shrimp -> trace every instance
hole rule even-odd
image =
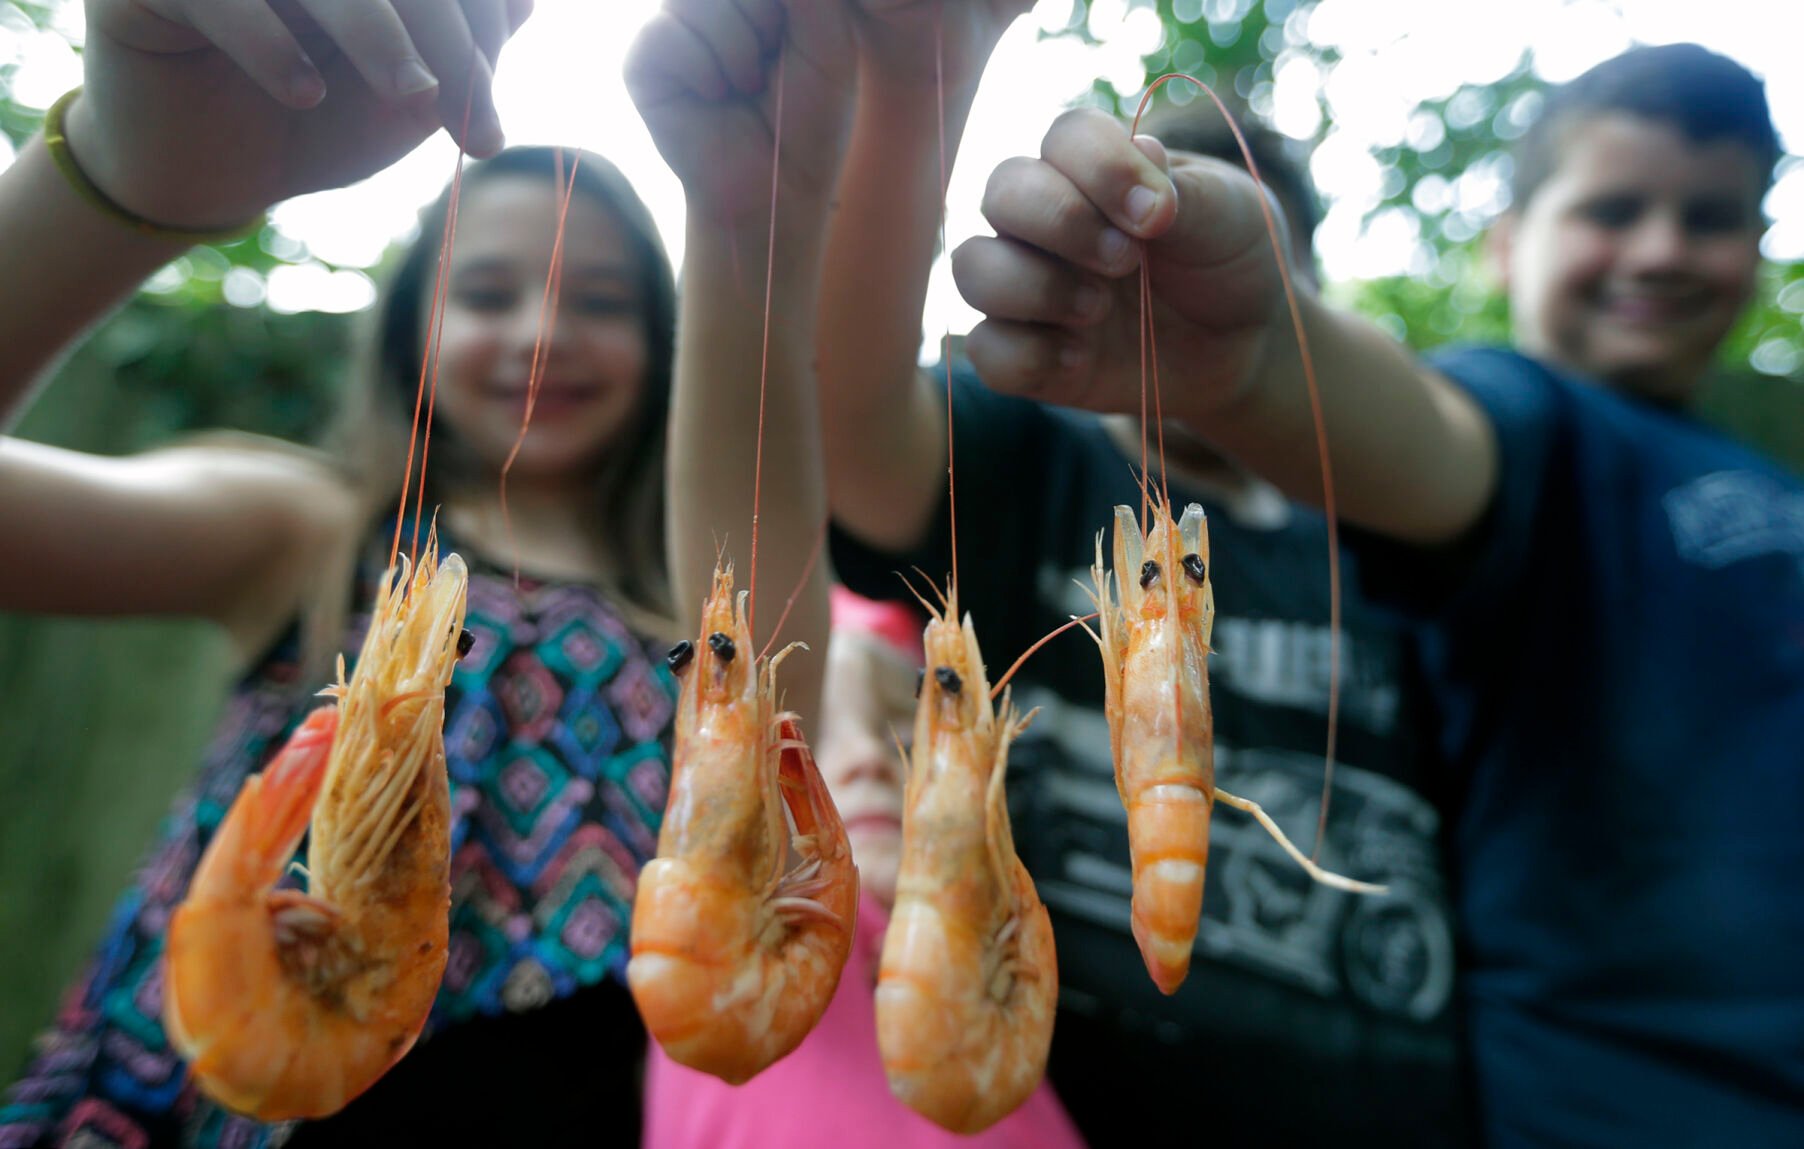
[[[741,1084],[793,1050],[812,1029],[832,998],[851,947],[860,884],[843,825],[792,714],[776,710],[774,676],[779,665],[798,643],[767,659],[755,659],[743,591],[735,603],[731,565],[717,565],[698,643],[679,643],[669,660],[681,680],[670,792],[656,858],[641,871],[632,920],[628,983],[648,1029],[675,1062]],[[798,861],[789,867],[785,843]]]
[[[993,713],[984,665],[969,616],[959,626],[955,583],[940,614],[931,607],[924,640],[928,669],[923,676],[905,794],[903,850],[891,923],[883,946],[875,1004],[879,1043],[891,1091],[909,1107],[954,1133],[977,1133],[1014,1111],[1044,1077],[1059,986],[1051,923],[1028,872],[1016,855],[1004,797],[1007,749],[1033,716],[1018,719],[1006,693],[999,711]]]
[[[1386,889],[1323,871],[1296,849],[1258,805],[1214,787],[1213,730],[1207,663],[1215,613],[1205,512],[1193,502],[1174,523],[1167,503],[1152,495],[1152,528],[1143,535],[1130,506],[1115,507],[1114,579],[1105,566],[1101,531],[1097,534],[1092,596],[1097,606],[1098,630],[1091,633],[1101,650],[1106,680],[1105,699],[1118,791],[1126,808],[1132,869],[1131,928],[1153,981],[1164,994],[1174,994],[1187,976],[1204,895],[1210,817],[1216,800],[1249,812],[1316,881],[1351,892],[1383,893]]]
[[[1098,618],[1096,638],[1105,667],[1105,700],[1118,790],[1127,812],[1132,872],[1132,931],[1152,978],[1163,993],[1172,994],[1186,977],[1202,904],[1213,793],[1213,718],[1209,702],[1207,661],[1214,617],[1205,514],[1191,503],[1174,524],[1167,505],[1153,497],[1153,528],[1143,537],[1130,506],[1117,506],[1113,558],[1117,580],[1109,579],[1099,531],[1092,574]]]
[[[417,563],[386,575],[354,675],[323,692],[338,700],[310,715],[267,770],[247,781],[200,861],[189,892],[169,925],[163,1020],[203,1091],[235,1110],[266,1121],[329,1116],[365,1090],[411,1048],[424,1023],[446,964],[449,915],[449,796],[443,745],[444,693],[462,642],[467,572],[458,555],[438,563],[436,539],[430,537]],[[307,892],[274,889],[311,820]]]

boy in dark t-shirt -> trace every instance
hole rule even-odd
[[[1339,490],[1368,592],[1421,622],[1458,798],[1453,827],[1457,918],[1481,1127],[1490,1145],[1804,1145],[1804,842],[1795,825],[1804,801],[1804,485],[1774,464],[1698,425],[1683,409],[1755,285],[1764,195],[1779,151],[1760,83],[1737,64],[1688,44],[1628,51],[1558,90],[1518,149],[1514,203],[1492,238],[1511,301],[1516,346],[1419,360],[1362,321],[1302,293]],[[1134,143],[1107,117],[1071,112],[1048,132],[1041,159],[997,169],[985,205],[998,234],[960,249],[960,290],[988,317],[966,344],[988,387],[1109,410],[1132,409],[1137,256],[1107,258],[1110,232],[1143,237],[1170,359],[1165,405],[1291,493],[1313,496],[1317,452],[1299,357],[1274,271],[1243,258],[1261,238],[1256,191],[1237,171]],[[1101,294],[1080,316],[1068,302]]]
[[[1391,883],[1390,898],[1364,898],[1313,884],[1248,817],[1230,812],[1215,820],[1196,955],[1187,982],[1169,999],[1155,988],[1129,930],[1130,867],[1124,810],[1113,779],[1100,656],[1081,632],[1058,637],[1011,680],[1018,704],[1041,711],[1011,751],[1008,789],[1016,846],[1054,920],[1062,993],[1049,1073],[1081,1132],[1095,1146],[1206,1136],[1216,1143],[1464,1145],[1452,943],[1427,721],[1413,659],[1399,629],[1360,606],[1350,577],[1341,654],[1341,731],[1334,803],[1322,864],[1353,876]],[[846,583],[868,595],[905,596],[898,572],[914,566],[942,579],[953,563],[946,486],[946,375],[914,365],[940,199],[934,92],[897,93],[865,76],[829,252],[821,356],[835,566]],[[1315,835],[1327,735],[1330,640],[1326,523],[1173,425],[1166,434],[1173,500],[1201,502],[1209,512],[1217,615],[1211,668],[1217,778],[1223,788],[1258,800],[1305,849]],[[1092,608],[1079,583],[1088,585],[1096,535],[1120,504],[1138,504],[1139,425],[995,396],[961,366],[953,388],[960,590],[995,678],[1038,638]],[[974,70],[947,75],[947,139],[955,139],[978,78]],[[1313,205],[1305,194],[1286,204],[1305,275]],[[990,41],[960,44],[952,31],[946,58],[980,62]],[[1262,169],[1283,167],[1274,137],[1256,133]],[[1194,105],[1181,120],[1208,122]]]

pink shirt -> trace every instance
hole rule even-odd
[[[862,896],[853,947],[836,993],[817,1027],[794,1052],[740,1087],[673,1063],[653,1041],[647,1065],[644,1149],[839,1149],[853,1145],[871,1149],[1082,1149],[1083,1142],[1062,1106],[1045,1081],[1015,1112],[982,1133],[969,1137],[948,1132],[907,1108],[889,1090],[877,1043],[874,1008],[875,981],[887,913],[874,898]]]

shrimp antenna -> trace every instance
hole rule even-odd
[[[1026,662],[1029,658],[1057,636],[1075,627],[1083,627],[1088,631],[1087,623],[1099,617],[1098,611],[1082,616],[1075,616],[1035,642],[1014,662],[992,687],[989,697],[992,701],[999,695],[1013,676]]]
[[[796,584],[789,595],[770,636],[758,657],[762,659],[767,658],[809,579],[822,552],[830,520],[823,519],[814,544]]]
[[[520,556],[507,503],[507,483],[512,468],[521,450],[528,432],[549,360],[543,353],[555,330],[562,275],[567,216],[574,193],[574,185],[581,156],[579,151],[572,159],[567,183],[563,174],[563,151],[561,147],[555,150],[556,185],[559,198],[555,236],[542,300],[540,317],[532,359],[528,371],[527,391],[521,425],[513,445],[501,469],[499,494],[500,508],[509,551],[514,555],[514,580],[517,588],[520,582]]]
[[[771,305],[776,257],[776,233],[785,83],[785,55],[779,52],[774,82],[775,93],[771,195],[765,288],[757,431],[754,466],[753,506],[748,583],[747,630],[754,636],[759,536],[759,508],[761,504],[761,485],[772,309]]]
[[[951,605],[947,598],[940,590],[937,583],[917,565],[911,568],[926,584],[939,604],[938,610],[915,588],[906,575],[899,571],[895,572],[910,592],[930,614],[944,615],[950,609]]]

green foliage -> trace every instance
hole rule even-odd
[[[47,0],[0,0],[0,132],[16,147],[36,131],[41,120],[42,109],[21,108],[11,97],[13,77],[19,66],[18,50],[39,31],[50,28],[56,4]]]

